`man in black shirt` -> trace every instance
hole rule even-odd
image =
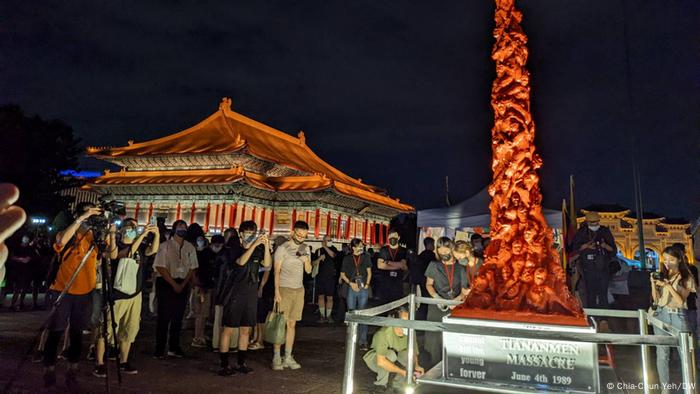
[[[334,246],[330,244],[331,240],[330,236],[324,235],[322,242],[322,247],[317,250],[314,257],[313,264],[318,266],[318,272],[315,278],[320,316],[320,323],[332,323],[331,313],[333,309],[333,296],[335,292],[336,284],[336,273],[335,260],[339,252]]]
[[[430,297],[426,287],[426,281],[425,272],[430,262],[437,260],[435,253],[435,240],[431,237],[426,237],[423,241],[425,249],[413,260],[413,264],[409,266],[409,270],[411,281],[411,288],[412,292],[416,292],[416,287],[420,287],[421,297]],[[422,304],[416,313],[416,319],[421,320],[425,320],[427,316],[427,304]]]
[[[269,267],[272,261],[269,242],[265,234],[258,236],[256,223],[252,221],[244,221],[239,228],[239,234],[241,238],[241,247],[233,250],[233,254],[227,263],[223,265],[218,288],[217,303],[223,305],[222,328],[219,346],[220,356],[220,363],[219,376],[229,376],[237,372],[246,374],[253,371],[245,364],[251,328],[255,326],[257,321],[257,307],[259,272],[260,266]],[[238,368],[234,369],[229,366],[228,355],[230,341],[234,328],[239,328],[238,349]]]
[[[128,218],[123,221],[121,232],[121,242],[117,243],[118,250],[117,259],[112,261],[112,294],[114,301],[113,309],[120,356],[120,366],[123,373],[134,374],[139,373],[128,361],[130,349],[139,331],[142,305],[143,273],[143,262],[146,256],[151,256],[157,253],[159,246],[159,229],[155,226],[147,226],[140,236],[137,232],[137,224],[134,219]],[[105,344],[101,334],[97,339],[96,354],[96,365],[92,375],[99,377],[106,377],[106,367],[104,363]],[[109,343],[113,344],[111,320],[107,321]],[[150,233],[155,235],[147,239],[151,242],[143,253],[140,249]],[[107,313],[108,319],[111,319],[111,314]]]
[[[404,274],[408,269],[406,257],[406,249],[399,245],[400,236],[397,230],[393,229],[389,231],[388,238],[389,245],[383,246],[379,253],[377,265],[380,274],[378,278],[382,281],[378,285],[380,303],[383,304],[397,300],[403,296],[403,282]]]
[[[610,275],[610,262],[617,252],[616,245],[612,234],[608,228],[600,225],[600,215],[596,212],[586,212],[586,223],[579,228],[572,241],[572,251],[578,255],[578,266],[584,277],[586,292],[586,308],[608,308],[607,294]]]

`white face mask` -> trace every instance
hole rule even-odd
[[[402,328],[402,332],[404,336],[408,335],[408,328]]]
[[[591,226],[589,225],[588,227],[590,230],[595,232],[596,231],[600,228],[600,225]]]

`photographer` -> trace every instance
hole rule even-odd
[[[650,278],[652,293],[652,298],[654,303],[653,314],[656,318],[668,324],[681,331],[690,331],[687,320],[687,299],[690,294],[696,292],[695,280],[690,271],[682,250],[674,247],[667,247],[663,252],[662,256],[663,266],[660,272],[653,272]],[[670,382],[669,373],[670,348],[666,346],[657,346],[657,368],[660,382],[663,387],[668,387]],[[666,331],[654,326],[654,334],[659,335],[670,335]]]
[[[586,212],[586,224],[581,226],[572,240],[572,252],[578,256],[578,267],[584,278],[586,293],[586,308],[608,308],[608,303],[607,293],[610,276],[610,263],[617,253],[616,245],[612,234],[608,228],[600,225],[600,215],[596,212]]]
[[[288,368],[294,370],[302,367],[293,357],[292,354],[295,337],[296,322],[302,319],[302,315],[304,304],[304,293],[303,278],[304,272],[311,273],[312,267],[310,252],[310,247],[304,243],[308,235],[309,226],[305,221],[295,221],[290,239],[277,248],[274,255],[274,268],[275,302],[278,303],[280,312],[284,314],[286,321],[285,354],[284,361],[281,356],[281,344],[274,344],[272,370],[281,370]]]
[[[350,247],[352,251],[352,255],[348,255],[344,257],[340,277],[341,283],[347,284],[350,288],[347,294],[347,305],[349,310],[360,309],[365,309],[368,303],[369,289],[372,277],[372,266],[370,258],[364,251],[364,245],[360,239],[356,238],[350,242]],[[367,338],[367,325],[359,325],[359,345],[361,350],[367,350],[368,345]]]
[[[388,241],[389,245],[385,245],[380,249],[377,262],[378,274],[377,278],[382,283],[378,283],[379,299],[382,304],[398,300],[404,296],[403,287],[404,272],[408,270],[407,259],[407,250],[399,245],[400,236],[397,229],[391,229],[388,234]]]
[[[425,273],[427,290],[432,298],[438,299],[463,301],[468,293],[467,272],[457,262],[454,256],[455,243],[449,237],[442,237],[437,240],[436,254],[439,261],[431,261]],[[430,355],[430,366],[435,365],[442,360],[442,337],[440,332],[425,332],[425,349]],[[448,314],[453,307],[444,304],[436,305],[432,304],[428,306],[427,321],[441,322],[443,317]]]
[[[187,233],[187,224],[182,220],[176,220],[172,226],[173,237],[161,244],[154,262],[154,266],[157,272],[156,284],[157,308],[156,345],[155,358],[161,359],[165,357],[166,340],[168,340],[169,349],[167,355],[178,358],[183,358],[184,354],[180,345],[180,337],[183,319],[188,297],[189,285],[193,278],[198,265],[196,250],[194,246],[185,240]]]
[[[153,256],[158,250],[160,234],[158,228],[153,225],[147,226],[142,234],[138,236],[136,220],[130,219],[124,219],[121,230],[121,240],[118,244],[117,260],[112,263],[113,281],[113,292],[112,297],[114,301],[113,308],[119,347],[120,367],[123,373],[135,374],[139,371],[131,366],[128,360],[129,352],[139,330],[142,305],[143,271],[143,264],[146,256]],[[96,353],[96,366],[93,372],[93,376],[106,377],[106,368],[104,364],[105,343],[101,335],[97,340]],[[113,344],[111,314],[108,314],[107,331],[109,344]],[[149,234],[154,234],[150,239],[150,243],[143,254],[139,250]]]
[[[49,292],[54,300],[60,292],[66,290],[66,294],[48,323],[48,334],[44,348],[43,361],[45,369],[44,374],[44,382],[46,387],[54,386],[56,379],[55,373],[56,355],[59,341],[64,331],[69,327],[69,333],[70,345],[67,352],[69,365],[66,375],[66,384],[71,391],[77,388],[78,363],[81,352],[82,330],[85,328],[90,310],[91,294],[96,286],[96,281],[98,250],[94,249],[87,258],[85,265],[77,274],[70,288],[66,288],[72,276],[95,241],[93,231],[86,222],[90,217],[101,214],[102,210],[91,203],[84,202],[77,205],[75,212],[76,220],[63,231],[57,234],[54,248],[60,257],[55,279],[51,285]],[[116,258],[117,252],[115,237],[116,227],[111,225],[108,232],[107,249],[110,258]]]
[[[229,262],[223,267],[220,277],[221,283],[218,287],[217,303],[223,305],[222,328],[219,346],[220,366],[218,374],[222,376],[229,376],[237,372],[245,374],[253,371],[246,364],[246,359],[251,329],[257,324],[257,310],[259,271],[260,267],[269,267],[272,261],[269,241],[266,235],[257,236],[257,224],[252,221],[245,221],[240,224],[239,233],[241,237],[241,247],[236,249]],[[229,367],[229,347],[234,328],[238,328],[238,365],[236,369]]]
[[[376,378],[373,385],[386,388],[389,382],[390,375],[393,373],[397,375],[392,381],[391,387],[402,392],[404,388],[404,382],[401,378],[405,379],[407,373],[406,369],[408,357],[408,329],[399,327],[382,327],[374,334],[371,349],[362,357],[369,369],[376,373]],[[419,365],[418,350],[417,342],[414,342],[414,377],[420,377],[425,372],[424,368]],[[404,307],[395,312],[390,317],[406,320],[409,320],[409,312]]]

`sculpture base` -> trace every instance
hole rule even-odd
[[[558,332],[577,333],[596,333],[593,326],[536,324],[530,321],[526,323],[457,318],[453,316],[442,318],[445,323],[483,327],[483,334],[462,334],[443,331],[443,358],[441,378],[429,383],[484,389],[497,392],[539,392],[594,393],[600,392],[597,344],[589,343],[524,338],[519,335],[523,332],[544,331],[554,334]],[[488,335],[489,327],[511,330],[511,335],[505,336]]]
[[[457,318],[477,319],[484,320],[501,321],[525,323],[530,323],[552,325],[571,326],[588,327],[589,324],[585,316],[578,317],[562,315],[553,315],[539,314],[534,312],[522,311],[499,311],[484,309],[467,308],[463,306],[459,306],[452,311],[450,317]]]

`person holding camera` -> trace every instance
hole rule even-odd
[[[103,210],[88,202],[78,203],[75,209],[75,221],[63,231],[57,233],[54,248],[59,257],[56,276],[51,285],[48,296],[55,300],[64,289],[66,293],[47,325],[48,333],[43,351],[44,381],[46,387],[52,387],[56,381],[55,371],[58,343],[65,330],[69,327],[69,345],[67,356],[69,365],[66,374],[66,384],[70,390],[77,390],[78,363],[82,348],[82,331],[86,326],[91,308],[91,293],[96,289],[98,252],[96,247],[86,256],[96,241],[93,231],[87,222],[90,217],[102,214]],[[117,258],[116,238],[116,226],[110,224],[106,241],[109,258]],[[72,277],[79,267],[84,257],[86,260],[85,265],[78,271],[72,284],[68,287]]]
[[[578,267],[583,276],[586,292],[586,308],[608,308],[608,288],[610,276],[610,262],[615,258],[617,250],[614,238],[610,230],[606,227],[600,225],[600,215],[596,212],[586,212],[586,224],[581,226],[574,236],[571,247],[573,254],[577,255]]]
[[[219,345],[220,367],[218,374],[222,376],[229,376],[237,372],[245,374],[253,371],[246,364],[246,359],[251,330],[257,324],[257,311],[259,272],[260,267],[269,267],[271,263],[270,244],[266,234],[258,236],[256,223],[251,220],[242,222],[239,228],[239,233],[241,237],[241,248],[236,248],[227,266],[221,268],[227,272],[220,275],[220,280],[224,282],[218,286],[217,303],[223,305],[222,330]],[[238,328],[238,337],[237,368],[229,367],[229,347],[234,328]]]
[[[407,374],[406,368],[408,357],[408,329],[399,327],[382,327],[374,334],[371,349],[362,358],[369,369],[376,373],[375,386],[386,388],[389,382],[390,375],[393,373],[397,375],[392,382],[392,388],[403,391],[404,385],[403,379],[398,379],[399,376],[405,379]],[[424,368],[419,365],[418,358],[418,348],[417,343],[414,343],[414,376],[419,377],[425,372]],[[407,309],[402,308],[391,315],[391,317],[405,320],[409,320],[409,313]]]
[[[279,306],[279,311],[284,314],[286,321],[285,356],[283,361],[281,357],[281,344],[274,344],[274,352],[272,370],[298,369],[302,366],[293,358],[292,354],[295,336],[296,322],[302,319],[302,315],[304,304],[304,293],[303,276],[305,271],[309,275],[312,270],[310,247],[304,243],[308,235],[309,225],[303,221],[296,221],[293,226],[292,233],[289,240],[279,246],[274,255],[274,267],[275,301]]]
[[[114,274],[112,287],[113,309],[119,349],[120,367],[122,372],[128,374],[135,374],[139,371],[129,363],[128,358],[131,346],[135,340],[140,328],[141,308],[142,310],[143,269],[145,257],[157,254],[160,235],[157,226],[149,224],[139,236],[137,229],[136,219],[128,218],[123,220],[121,231],[121,239],[118,245],[117,259],[113,259],[112,270]],[[96,351],[96,365],[92,375],[98,377],[106,377],[106,367],[104,363],[105,345],[103,337],[99,336],[97,340]],[[113,345],[111,314],[108,314],[107,331],[108,343]],[[142,255],[141,246],[150,241]],[[147,237],[152,233],[153,237]]]
[[[160,359],[165,357],[166,339],[169,347],[167,355],[172,357],[183,358],[184,354],[180,345],[180,336],[184,314],[188,299],[189,286],[193,279],[195,271],[198,267],[197,255],[195,247],[184,239],[187,237],[187,223],[182,220],[177,220],[172,224],[173,237],[161,244],[156,256],[154,264],[157,274],[156,282],[157,312],[156,337],[156,350],[153,357]]]
[[[454,256],[454,242],[449,237],[442,237],[437,240],[436,254],[439,260],[431,262],[425,272],[427,290],[431,297],[438,299],[463,301],[468,293],[467,272],[457,262]],[[425,350],[429,353],[431,366],[435,365],[442,360],[442,334],[438,332],[425,332]],[[428,306],[427,321],[441,322],[443,317],[448,314],[455,307],[444,304],[432,304]]]
[[[653,316],[662,321],[681,331],[690,331],[687,319],[687,299],[690,294],[696,292],[696,284],[682,251],[675,247],[667,247],[663,252],[662,256],[663,266],[660,272],[655,272],[650,276],[653,304]],[[664,389],[663,393],[669,392],[667,388],[670,382],[669,372],[670,348],[666,346],[657,346],[657,368],[659,376],[659,381]],[[654,334],[659,335],[670,335],[670,334],[654,325]]]
[[[352,254],[344,257],[340,277],[341,283],[345,283],[350,287],[347,294],[347,306],[349,310],[364,309],[368,306],[369,290],[372,277],[372,264],[370,258],[364,251],[364,246],[361,239],[355,238],[350,243]],[[367,350],[368,346],[366,325],[359,325],[359,345],[361,350]]]
[[[377,263],[378,273],[377,279],[381,281],[378,285],[380,304],[388,303],[399,299],[404,296],[403,285],[404,274],[408,269],[406,248],[399,245],[400,236],[398,230],[392,228],[388,233],[388,245],[383,246],[379,252]]]

